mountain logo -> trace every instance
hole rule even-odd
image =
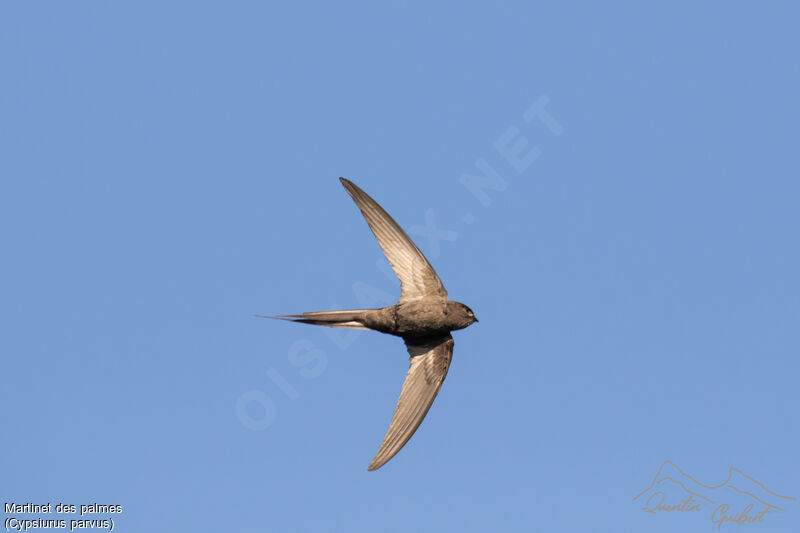
[[[763,523],[771,514],[784,512],[795,502],[797,498],[782,495],[770,490],[762,483],[733,466],[729,468],[727,480],[717,485],[708,485],[701,483],[678,467],[674,462],[667,460],[661,466],[649,486],[632,499],[642,505],[641,510],[649,514],[670,513],[679,513],[707,515],[719,530],[726,524],[735,524],[739,525]]]

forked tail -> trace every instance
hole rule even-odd
[[[370,329],[363,325],[363,318],[368,309],[363,309],[359,310],[349,310],[327,311],[311,312],[294,315],[281,315],[275,316],[255,315],[256,317],[283,320],[330,327],[360,329]]]

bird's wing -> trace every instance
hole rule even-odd
[[[343,185],[360,209],[393,269],[401,282],[401,301],[416,300],[425,297],[447,299],[447,292],[437,274],[422,253],[397,223],[375,201],[356,185],[344,178],[339,178]]]
[[[391,459],[407,442],[415,432],[425,417],[442,385],[448,371],[452,357],[454,342],[451,336],[447,335],[432,342],[423,344],[413,344],[408,341],[406,343],[410,356],[410,366],[401,391],[391,423],[379,450],[367,469],[371,471],[378,469]]]

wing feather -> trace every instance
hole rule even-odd
[[[401,282],[401,301],[408,301],[428,297],[447,299],[447,292],[435,271],[422,253],[397,223],[373,199],[357,186],[345,178],[339,178],[343,185],[361,211],[393,269]]]
[[[392,420],[379,450],[369,466],[368,470],[373,471],[384,465],[405,445],[421,424],[439,391],[446,376],[451,362],[454,344],[452,337],[448,335],[430,343],[420,344],[406,343],[410,356],[410,366],[402,388]]]

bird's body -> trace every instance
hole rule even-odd
[[[437,394],[449,369],[454,344],[450,331],[465,328],[478,320],[466,305],[447,299],[447,293],[432,266],[396,222],[370,197],[350,181],[340,177],[342,183],[362,212],[391,265],[401,282],[401,298],[396,305],[385,308],[311,312],[294,315],[283,315],[272,318],[331,327],[361,329],[369,329],[403,338],[410,356],[410,366],[389,429],[377,454],[369,466],[369,470],[380,468],[402,448],[420,425]]]
[[[345,327],[357,329],[370,329],[396,336],[412,341],[442,337],[454,330],[462,329],[474,322],[474,317],[466,306],[458,302],[436,299],[422,299],[409,302],[402,302],[392,306],[375,309],[312,312],[295,315],[283,315],[278,318],[299,322],[332,327]]]

